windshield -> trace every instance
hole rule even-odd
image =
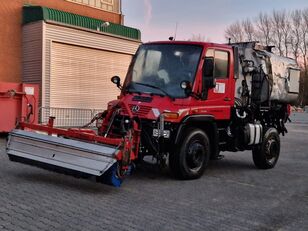
[[[180,83],[185,80],[193,83],[202,51],[202,47],[194,45],[161,44],[150,44],[148,45],[142,45],[139,49],[133,62],[129,70],[125,86],[125,90],[131,92],[138,92],[154,94],[165,95],[175,98],[182,98],[186,97],[185,92],[180,86]]]

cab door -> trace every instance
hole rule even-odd
[[[206,95],[204,98],[204,105],[206,105],[207,111],[211,114],[217,119],[230,119],[230,114],[231,108],[234,104],[234,83],[233,66],[230,64],[233,63],[232,56],[232,49],[222,48],[209,48],[206,50],[205,57],[203,75],[203,90]]]

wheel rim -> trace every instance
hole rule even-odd
[[[191,143],[190,144],[187,149],[186,156],[186,163],[188,168],[192,171],[198,171],[202,166],[204,161],[205,151],[204,145],[199,141],[195,141]]]
[[[270,164],[274,164],[278,157],[279,153],[279,146],[276,140],[274,139],[269,139],[266,145],[265,149],[266,159]]]

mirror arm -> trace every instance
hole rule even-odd
[[[198,100],[202,99],[202,97],[200,93],[196,93],[191,91],[191,92],[186,93],[187,95],[192,97]]]
[[[192,95],[191,96],[198,100],[202,99],[201,94],[192,92]]]

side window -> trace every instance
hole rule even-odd
[[[215,69],[214,67],[215,78],[228,78],[229,57],[228,52],[224,51],[221,51],[215,50]]]
[[[228,78],[229,58],[229,53],[225,51],[216,50],[212,49],[208,49],[206,52],[205,63],[204,67],[205,67],[204,73],[205,77],[209,77],[213,76],[215,78]]]

